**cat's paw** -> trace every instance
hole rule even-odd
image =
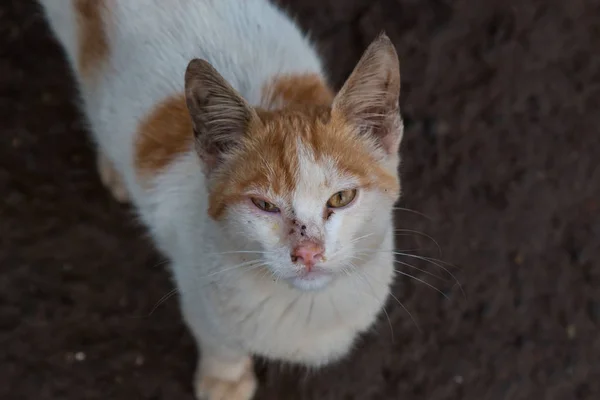
[[[210,376],[199,371],[196,377],[195,384],[195,392],[197,400],[251,400],[255,393],[257,386],[257,381],[254,373],[252,361],[250,359],[243,364],[245,364],[242,372],[237,379],[231,379],[220,377]]]
[[[101,181],[104,185],[111,193],[116,200],[121,203],[125,203],[129,202],[129,195],[126,187],[119,173],[115,168],[109,159],[107,159],[105,155],[100,152],[97,157],[97,166]]]

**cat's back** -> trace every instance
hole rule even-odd
[[[85,105],[94,133],[105,146],[119,153],[112,158],[119,159],[130,158],[133,135],[139,122],[166,99],[183,92],[185,69],[192,58],[203,58],[212,64],[230,84],[242,94],[250,103],[259,104],[263,89],[274,76],[306,72],[322,74],[322,67],[318,56],[305,36],[285,13],[266,0],[72,0],[65,8],[65,2],[53,0],[40,0],[55,34],[64,47],[81,86]],[[127,165],[132,160],[124,160]]]
[[[319,61],[305,37],[288,16],[274,6],[267,0],[178,0],[174,1],[154,0],[149,1],[135,0],[115,1],[115,35],[110,42],[115,42],[115,70],[125,71],[159,83],[164,78],[165,89],[182,90],[185,69],[192,58],[203,58],[210,62],[230,84],[251,102],[258,101],[260,96],[254,89],[274,74],[320,70]]]
[[[321,72],[321,64],[311,45],[289,16],[266,0],[72,0],[69,6],[55,0],[41,0],[54,32],[62,43],[83,85],[100,87],[118,80],[123,93],[149,90],[151,86],[163,91],[183,89],[183,76],[187,65],[192,58],[203,58],[210,62],[232,86],[242,93],[251,102],[258,101],[260,94],[253,91],[253,86],[260,86],[261,82],[275,74],[301,72]]]

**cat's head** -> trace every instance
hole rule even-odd
[[[210,186],[210,200],[209,213],[241,250],[254,249],[258,252],[247,257],[260,259],[274,275],[301,289],[320,289],[339,275],[349,273],[378,247],[390,226],[391,211],[401,192],[397,170],[399,160],[398,151],[403,131],[398,102],[400,87],[399,63],[393,44],[384,34],[371,44],[342,88],[327,105],[301,103],[289,104],[275,110],[254,109],[205,61],[195,60],[190,63],[186,75],[186,98],[196,135],[196,146],[206,171]]]

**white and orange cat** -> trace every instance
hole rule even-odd
[[[118,200],[132,202],[160,250],[170,259],[184,317],[197,342],[201,355],[194,384],[197,398],[235,400],[252,398],[257,386],[251,355],[317,367],[339,359],[349,352],[358,335],[371,327],[387,299],[394,273],[392,209],[400,194],[398,150],[403,132],[398,100],[400,88],[399,62],[393,45],[383,33],[370,45],[341,90],[335,95],[327,82],[319,55],[295,23],[283,12],[265,0],[40,0],[53,32],[63,46],[80,88],[82,103],[96,144],[100,177]]]

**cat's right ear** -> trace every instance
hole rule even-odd
[[[383,149],[389,154],[396,154],[402,138],[403,128],[399,107],[400,84],[401,85],[398,57],[394,46],[388,36],[382,33],[369,45],[353,71],[335,98],[333,104],[333,111],[342,115],[356,126],[362,134],[367,134],[375,138]]]
[[[204,60],[194,59],[188,65],[185,76],[185,93],[186,101],[193,125],[197,151],[208,171],[214,169],[228,152],[237,146],[251,123],[261,122],[255,111],[234,88],[230,86],[211,64]]]

